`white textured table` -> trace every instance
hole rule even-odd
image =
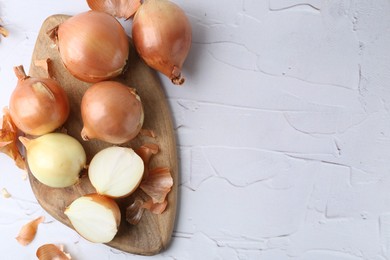
[[[189,15],[193,28],[193,45],[184,69],[187,81],[184,87],[175,87],[162,78],[173,113],[177,136],[181,176],[177,222],[170,248],[151,259],[228,259],[379,260],[390,259],[390,1],[386,0],[216,0],[176,1]],[[0,215],[1,259],[34,259],[36,248],[45,243],[63,244],[75,259],[147,259],[112,249],[104,245],[90,243],[45,213],[35,200],[28,182],[22,180],[22,173],[7,156],[0,154],[0,189],[4,187],[13,195],[8,200],[0,196]],[[0,107],[5,107],[16,82],[12,67],[21,64],[28,68],[37,33],[44,19],[50,15],[60,13],[72,15],[89,9],[83,0],[52,1],[48,0],[20,1],[0,0],[0,17],[11,36],[0,41]],[[40,215],[46,215],[46,222],[40,225],[36,239],[26,247],[19,245],[14,238],[23,224]]]

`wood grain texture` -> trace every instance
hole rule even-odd
[[[160,152],[152,158],[150,167],[166,166],[170,167],[174,182],[174,186],[168,196],[168,207],[162,215],[156,215],[146,212],[138,225],[130,225],[125,220],[125,209],[134,199],[134,194],[128,197],[116,200],[121,207],[122,219],[117,236],[107,245],[133,254],[150,255],[156,254],[167,247],[170,241],[174,225],[176,212],[178,173],[178,165],[175,138],[170,110],[160,83],[154,71],[144,64],[140,59],[134,49],[130,38],[129,66],[126,72],[114,79],[136,89],[144,105],[145,119],[143,128],[152,130],[157,134],[155,138],[139,136],[134,140],[121,146],[127,146],[135,149],[145,142],[157,143],[160,148]],[[82,127],[80,108],[81,99],[85,91],[91,84],[82,82],[70,75],[61,62],[57,49],[46,34],[46,32],[70,17],[62,15],[55,15],[47,18],[43,24],[37,39],[30,67],[29,75],[36,77],[48,77],[45,70],[35,65],[36,60],[51,58],[54,76],[65,90],[70,100],[71,114],[64,126],[68,134],[79,140],[86,150],[88,161],[100,150],[111,145],[103,142],[94,140],[87,142],[82,140],[80,134]],[[83,195],[95,192],[88,179],[87,172],[83,172],[79,184],[66,188],[51,188],[42,184],[29,173],[29,177],[32,189],[41,206],[56,219],[70,227],[72,226],[64,213],[65,208],[75,199]]]

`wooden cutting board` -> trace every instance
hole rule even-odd
[[[178,165],[175,138],[170,110],[162,87],[155,72],[143,63],[137,55],[130,39],[130,50],[128,71],[114,79],[136,89],[144,105],[145,120],[143,128],[155,131],[156,137],[140,136],[123,146],[128,146],[135,149],[144,143],[155,143],[159,145],[161,151],[152,158],[150,168],[157,167],[170,167],[174,183],[171,191],[168,195],[168,206],[165,212],[158,216],[146,210],[139,224],[133,226],[125,221],[125,208],[134,201],[134,194],[128,197],[116,200],[121,207],[122,219],[117,236],[107,245],[131,253],[145,255],[151,255],[156,254],[167,247],[170,241],[174,225],[176,212],[178,174]],[[79,140],[86,150],[88,161],[100,150],[111,145],[100,141],[83,141],[80,135],[82,124],[80,112],[80,105],[83,94],[91,84],[82,82],[76,79],[66,70],[61,61],[56,47],[46,34],[47,31],[66,20],[70,16],[60,15],[55,15],[47,18],[43,24],[37,39],[30,67],[29,75],[35,77],[47,77],[47,72],[35,64],[36,61],[48,58],[52,60],[53,73],[55,78],[67,92],[70,102],[71,114],[64,126],[68,134]],[[75,199],[83,195],[95,192],[88,179],[87,172],[83,172],[80,183],[67,188],[51,188],[42,184],[29,172],[29,178],[33,192],[41,206],[56,219],[70,227],[70,223],[64,212],[65,208]]]

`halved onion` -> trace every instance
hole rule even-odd
[[[74,228],[81,236],[90,241],[96,243],[106,243],[111,241],[117,233],[121,218],[121,215],[119,207],[115,201],[105,196],[97,194],[88,194],[73,201],[66,209],[64,213],[69,219]]]
[[[88,170],[88,175],[91,182],[99,194],[114,197],[123,197],[132,193],[138,186],[141,182],[144,170],[144,165],[143,161],[131,148],[119,147],[113,147],[105,148],[96,154],[91,161]]]

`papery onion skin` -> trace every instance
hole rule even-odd
[[[180,85],[184,83],[184,79],[181,75],[181,69],[191,47],[192,33],[192,29],[189,21],[183,10],[175,4],[167,0],[145,0],[144,2],[135,14],[132,29],[132,35],[136,49],[143,60],[151,67],[166,75],[175,84]]]
[[[77,15],[70,18],[57,27],[57,43],[61,58],[68,71],[75,77],[86,82],[97,82],[115,77],[122,73],[127,63],[129,52],[129,42],[125,31],[121,24],[112,16],[103,12],[93,11],[89,11]]]
[[[71,259],[70,255],[67,254],[63,252],[60,248],[53,244],[46,244],[39,247],[36,252],[36,256],[37,256],[39,260],[67,260]]]
[[[19,139],[23,144],[27,151],[27,161],[30,171],[38,181],[50,187],[57,188],[67,187],[76,184],[79,180],[79,175],[82,169],[84,169],[86,164],[86,154],[81,144],[74,138],[68,135],[60,133],[50,133],[31,140],[21,136]]]
[[[23,66],[18,66],[14,68],[15,73],[18,78],[18,82],[16,87],[10,97],[9,110],[12,119],[17,128],[29,135],[42,135],[53,131],[57,128],[64,124],[68,117],[70,111],[68,98],[66,93],[62,88],[57,81],[49,78],[36,78],[27,76],[24,71]]]
[[[25,246],[31,243],[35,237],[38,227],[38,225],[44,221],[44,216],[41,216],[23,225],[16,239],[21,245]]]
[[[83,97],[81,103],[81,113],[84,126],[80,134],[84,140],[97,139],[114,144],[121,144],[129,141],[136,137],[142,127],[144,119],[144,115],[142,103],[140,98],[135,91],[135,90],[121,83],[112,81],[104,81],[95,84],[88,88]]]
[[[163,203],[166,198],[167,194],[170,192],[173,185],[173,179],[171,175],[169,167],[156,167],[158,168],[151,169],[147,178],[142,181],[140,185],[140,189],[141,189],[148,195],[152,198],[152,203]]]
[[[24,159],[22,155],[19,150],[17,142],[18,138],[18,130],[11,117],[9,111],[9,109],[5,107],[3,110],[3,116],[2,121],[0,124],[0,153],[4,153],[13,159],[15,163],[20,169],[25,170],[26,168],[26,164]]]

